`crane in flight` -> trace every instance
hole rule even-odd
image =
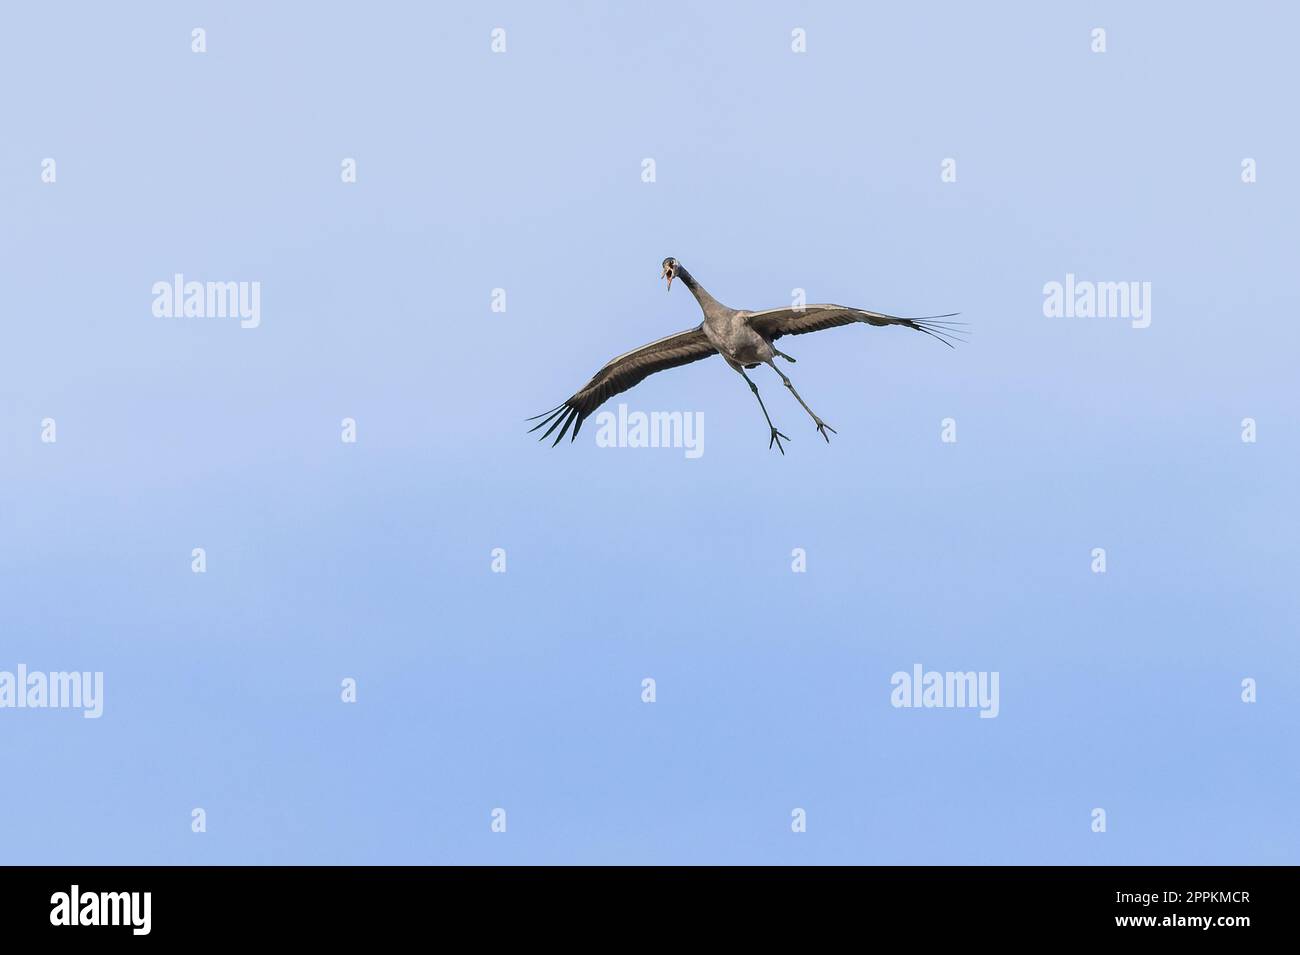
[[[572,429],[571,441],[575,439],[584,420],[609,398],[635,386],[651,374],[719,354],[745,380],[760,405],[770,431],[769,450],[774,446],[784,455],[782,440],[792,440],[773,425],[756,385],[745,372],[762,364],[770,366],[813,420],[817,430],[829,444],[828,433],[838,433],[812,411],[774,361],[777,356],[791,362],[796,360],[775,348],[773,342],[785,335],[800,335],[857,322],[875,326],[897,325],[920,331],[953,348],[954,342],[964,342],[965,323],[944,322],[958,313],[908,319],[835,304],[817,304],[751,311],[730,308],[715,300],[674,257],[663,259],[661,278],[666,279],[669,292],[674,278],[680,278],[698,302],[705,317],[699,326],[660,339],[610,360],[578,391],[559,406],[527,420],[543,419],[529,433],[550,425],[539,440],[544,440],[559,428],[553,447]]]

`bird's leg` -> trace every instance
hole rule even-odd
[[[780,376],[784,384],[813,419],[819,432],[823,437],[829,444],[829,435],[825,432],[838,433],[817,416],[796,391],[790,379],[769,359],[766,363]]]
[[[795,363],[796,361],[794,358],[774,348],[773,349],[774,354],[781,357],[785,359],[791,363]]]
[[[781,444],[781,439],[792,440],[778,431],[772,423],[763,403],[756,384],[748,377],[743,368],[736,366],[738,370],[749,386],[759,403],[770,429],[769,449],[775,444],[778,449],[784,456],[784,450]]]

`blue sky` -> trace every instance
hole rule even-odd
[[[1297,863],[1297,478],[1295,234],[1294,9],[1265,3],[1250,14],[1158,4],[863,5],[783,2],[699,5],[382,4],[341,7],[230,3],[33,6],[4,11],[0,74],[9,89],[0,162],[0,273],[8,304],[0,338],[0,669],[103,671],[105,713],[0,708],[0,862],[24,863]],[[655,280],[670,254],[729,306],[787,306],[793,293],[905,315],[960,311],[975,333],[955,352],[907,330],[850,327],[782,341],[795,387],[839,433],[828,447],[768,368],[751,372],[789,446],[779,457],[745,384],[716,358],[660,374],[621,398],[633,409],[703,413],[706,451],[597,448],[591,422],[574,445],[538,446],[522,421],[574,392],[609,357],[700,321],[688,291]],[[259,281],[262,323],[153,316],[151,286],[178,273],[199,281]],[[1000,711],[892,708],[890,675],[914,666],[1000,674]],[[1151,283],[1151,323],[1043,316],[1043,286],[1066,277]],[[358,702],[340,702],[342,679],[357,680]],[[191,573],[192,548],[206,549],[207,573]],[[490,832],[492,809],[507,810],[507,832]],[[357,442],[340,441],[342,418],[357,421]]]

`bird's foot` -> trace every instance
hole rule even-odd
[[[776,355],[783,358],[791,363],[795,363],[796,361],[794,358],[782,352],[774,350]]]
[[[771,429],[771,437],[769,443],[769,449],[773,448],[773,442],[778,449],[784,456],[784,449],[781,444],[781,440],[791,440],[790,438],[777,430],[773,426]]]
[[[829,443],[829,437],[826,432],[828,431],[836,434],[838,432],[820,419],[815,419],[817,431],[823,436],[827,443]]]

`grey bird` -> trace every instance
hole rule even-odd
[[[858,322],[874,326],[898,325],[922,332],[950,346],[963,341],[965,323],[940,322],[959,313],[908,319],[834,304],[818,304],[752,311],[734,309],[717,302],[674,257],[663,259],[661,278],[667,280],[669,292],[674,278],[680,278],[698,301],[705,319],[695,328],[662,338],[610,360],[576,393],[559,406],[527,420],[543,419],[529,433],[550,425],[539,440],[544,440],[560,428],[552,446],[558,445],[572,425],[572,441],[576,438],[583,421],[608,399],[631,388],[652,374],[719,354],[745,380],[760,405],[770,430],[769,451],[774,445],[784,455],[782,440],[792,440],[773,425],[756,385],[745,372],[764,363],[776,371],[785,386],[812,418],[818,432],[829,444],[829,433],[837,433],[810,408],[774,361],[777,356],[794,363],[794,359],[775,348],[773,342],[785,335],[798,335]]]

